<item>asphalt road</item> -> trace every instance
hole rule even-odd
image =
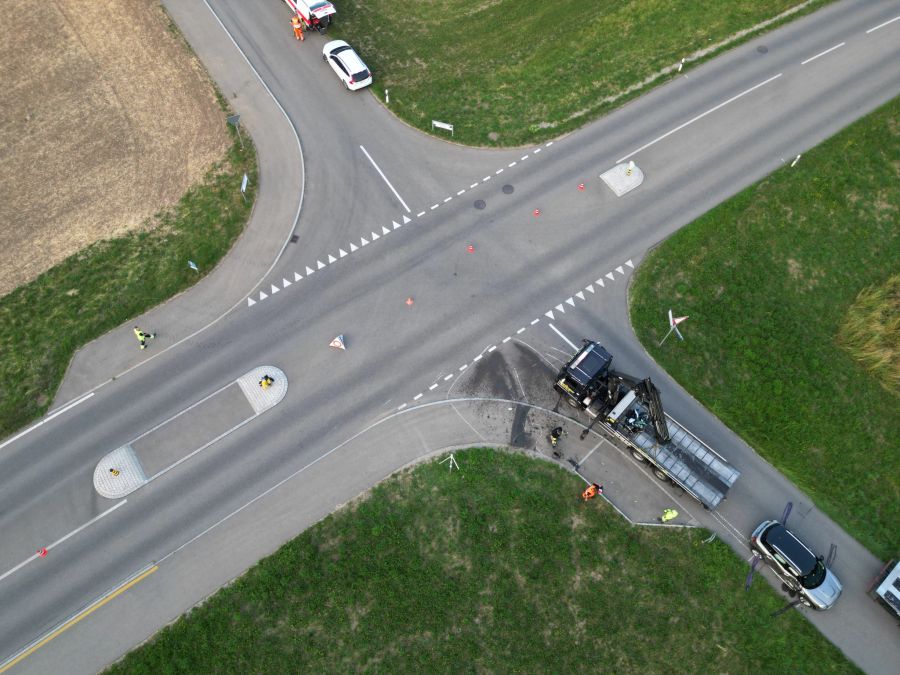
[[[464,149],[422,136],[399,123],[369,93],[346,93],[321,59],[318,35],[297,46],[280,3],[251,6],[236,1],[209,3],[299,131],[306,162],[298,244],[290,244],[252,299],[207,330],[95,390],[90,398],[0,448],[0,599],[0,658],[15,654],[71,616],[79,619],[16,666],[22,672],[93,672],[244,570],[248,565],[396,468],[426,452],[469,441],[451,413],[403,429],[420,442],[400,449],[384,429],[423,414],[416,406],[452,396],[486,349],[526,341],[551,362],[572,351],[563,338],[600,337],[625,371],[650,374],[662,389],[666,408],[744,472],[726,504],[713,514],[696,513],[697,522],[714,528],[743,555],[746,536],[763,517],[777,517],[788,499],[796,504],[790,525],[821,552],[837,543],[836,570],[846,588],[834,611],[806,616],[867,672],[890,672],[900,660],[896,625],[861,592],[879,562],[823,515],[796,489],[659,371],[639,346],[626,319],[625,290],[630,272],[648,249],[697,216],[900,92],[900,21],[866,32],[900,15],[900,2],[842,2],[732,51],[569,136],[539,147],[499,152]],[[284,402],[121,501],[103,500],[92,488],[92,471],[100,458],[263,363],[285,370],[290,386]],[[169,9],[220,83],[230,75],[217,70],[217,50],[233,49],[218,24],[194,29],[187,23],[198,9],[173,0]],[[597,177],[624,157],[634,160],[647,176],[640,189],[617,199]],[[77,612],[145,568],[150,574],[84,619]],[[195,447],[223,425],[193,410],[183,414],[195,424]],[[348,351],[329,350],[328,343],[336,334],[345,334]],[[111,376],[98,360],[98,383]],[[50,548],[46,559],[32,556],[41,545]]]

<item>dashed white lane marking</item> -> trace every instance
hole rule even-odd
[[[528,159],[529,157],[528,153],[520,158],[520,161],[524,161]]]
[[[512,167],[516,166],[517,162],[515,161],[512,162],[508,164],[508,168],[512,168]]]
[[[547,141],[549,142],[545,143],[545,147],[549,147],[555,142],[553,141]]]
[[[502,341],[503,345],[504,344],[511,340],[511,336],[506,336]]]
[[[530,326],[531,324],[532,326],[538,323],[540,320],[538,317],[530,322]]]
[[[446,203],[452,200],[452,196],[447,196],[443,201],[443,203]]]
[[[866,31],[866,34],[869,34],[900,19],[900,16],[897,16]]]
[[[496,345],[493,345],[487,349],[487,353],[491,353],[492,352],[497,348]]]
[[[451,373],[444,377],[443,380],[446,381],[450,380],[453,376],[453,374]]]
[[[522,333],[527,329],[524,327],[520,327],[516,332],[517,335]]]
[[[413,397],[414,402],[415,401],[418,401],[423,395],[423,393],[420,393]]]
[[[439,206],[440,205],[436,203],[430,207],[430,210],[434,210],[438,208]]]
[[[495,171],[495,175],[499,175],[499,174],[503,173],[504,169],[505,168],[499,168],[499,169]]]
[[[781,77],[783,73],[778,74],[753,86],[700,114],[649,142],[621,158],[616,161],[616,164],[622,163],[640,152],[708,115],[733,102],[763,86]]]
[[[801,62],[801,65],[805,65],[843,46],[845,46],[845,41],[840,43]]]
[[[479,354],[473,359],[473,363],[476,362],[477,362],[483,358],[483,354]]]
[[[459,372],[463,372],[464,371],[468,368],[468,364],[464,364],[459,368]]]
[[[437,382],[429,386],[429,391],[431,391],[438,387],[439,386]]]
[[[405,202],[372,158],[363,145],[359,146],[374,167],[407,212],[411,211]]]
[[[402,410],[406,408],[408,404],[406,403],[404,403],[397,407],[398,412],[399,411]]]
[[[466,191],[465,189],[461,189],[455,194],[458,196],[459,196],[465,193]]]
[[[542,148],[536,148],[533,152],[533,154],[537,154],[541,152]]]
[[[487,176],[482,179],[482,182],[486,182],[490,180],[491,178],[491,176]]]
[[[479,183],[478,184],[477,182],[470,185],[470,189],[474,189],[474,188],[478,187]]]
[[[423,211],[422,211],[416,214],[417,219],[418,218],[422,217],[427,212]]]
[[[576,345],[564,335],[551,323],[548,323],[549,327],[571,347],[572,349],[577,351]]]

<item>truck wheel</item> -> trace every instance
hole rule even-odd
[[[567,397],[565,399],[568,404],[572,407],[578,409],[582,409],[580,404],[572,399]]]
[[[630,452],[634,459],[639,462],[645,462],[647,461],[645,456],[636,450],[632,449]]]
[[[669,478],[665,472],[658,468],[654,468],[653,472],[656,477],[663,482],[668,482]]]

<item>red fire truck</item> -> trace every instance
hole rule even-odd
[[[322,0],[285,0],[286,3],[296,15],[300,18],[304,25],[305,30],[315,29],[321,34],[325,33],[328,26],[332,23],[333,17],[336,11],[333,5],[329,2]]]

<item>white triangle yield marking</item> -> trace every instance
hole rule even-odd
[[[606,273],[606,277],[614,281],[615,279],[614,275],[610,272],[611,273]]]
[[[317,260],[317,269],[320,270],[326,267],[325,263],[324,263],[319,260]]]
[[[281,287],[285,288],[288,286],[292,285],[292,282],[291,282],[285,278],[283,278],[282,283],[283,281],[283,286]]]
[[[624,275],[624,270],[622,266],[618,266],[615,268],[617,272]]]
[[[392,221],[393,229],[395,230],[401,227],[401,225],[395,221]]]
[[[331,264],[337,261],[337,260],[333,255],[329,254],[328,257],[328,264]]]
[[[256,301],[255,301],[248,297],[247,299],[248,301],[248,307],[252,306],[256,304]]]
[[[314,270],[312,269],[308,266],[307,265],[305,271],[307,276],[308,276],[314,273]]]
[[[390,234],[391,230],[390,230],[384,226],[382,228],[382,233],[383,235]]]
[[[631,259],[629,259],[624,263],[633,269],[634,267],[634,265]]]
[[[273,295],[281,290],[273,284],[271,286],[271,292]]]
[[[294,281],[296,282],[302,279],[303,278],[299,273],[295,272],[294,275]]]
[[[562,313],[565,313],[565,311],[561,303],[554,307],[558,311]]]
[[[571,297],[569,297],[565,302],[570,305],[574,307],[574,299]]]
[[[585,300],[585,296],[584,296],[583,292],[580,291],[576,293],[575,296],[582,300]]]
[[[547,316],[551,321],[556,319],[555,318],[555,317],[552,311],[552,310],[545,312],[545,316]]]
[[[351,254],[353,252],[354,252],[360,248],[351,242],[350,249]]]
[[[269,297],[268,296],[265,292],[261,291],[260,290],[259,299],[261,301],[265,299]]]
[[[403,224],[407,224],[412,221],[411,220],[411,219],[405,215],[402,216]]]
[[[348,253],[342,249],[339,248],[339,257],[342,258],[349,254]]]
[[[371,231],[371,237],[372,241],[374,241],[380,238],[380,235],[379,235],[373,231],[372,233]]]
[[[364,238],[361,238],[361,246],[365,246],[369,244],[369,241]]]
[[[594,290],[593,284],[589,284],[585,289],[592,293],[595,293],[595,288]]]

